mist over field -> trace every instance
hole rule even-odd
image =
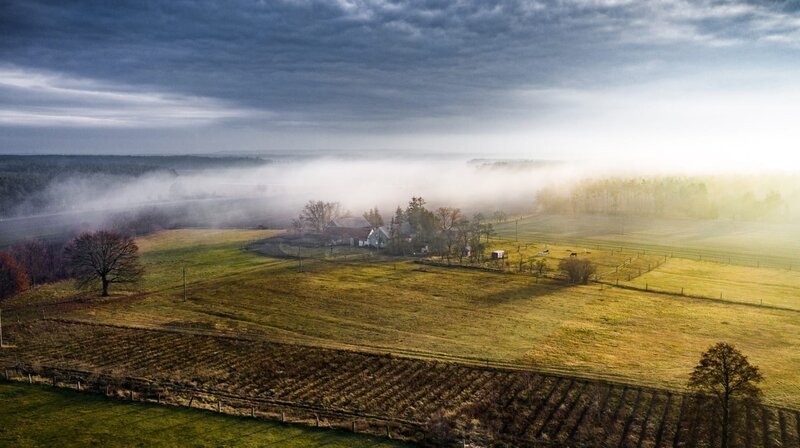
[[[308,200],[338,202],[343,212],[358,216],[376,205],[387,220],[397,207],[404,208],[411,197],[423,197],[431,207],[458,207],[469,216],[479,212],[489,216],[498,209],[510,215],[550,214],[631,216],[757,222],[792,223],[800,214],[800,180],[793,173],[653,167],[638,163],[474,158],[462,156],[341,156],[213,158],[168,159],[146,157],[130,160],[126,158],[82,156],[70,158],[35,156],[21,161],[54,169],[54,174],[38,181],[29,193],[15,201],[7,198],[2,215],[5,228],[36,227],[43,223],[69,228],[90,228],[124,226],[141,219],[156,221],[159,228],[187,226],[248,226],[287,227]],[[20,159],[4,159],[8,165]]]

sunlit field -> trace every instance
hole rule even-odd
[[[800,267],[800,226],[794,223],[777,223],[722,220],[699,220],[619,216],[587,215],[534,215],[495,224],[498,235],[506,239],[513,240],[576,244],[586,247],[601,247],[663,255],[667,254],[696,260],[700,259],[751,266],[764,265],[775,267],[787,268],[794,264]]]
[[[759,268],[674,258],[654,270],[621,284],[631,285],[642,289],[647,288],[673,293],[680,293],[754,305],[784,308],[800,312],[800,272],[795,270]]]
[[[124,325],[255,336],[272,340],[333,347],[350,347],[415,356],[459,360],[472,363],[494,362],[527,365],[542,370],[682,389],[701,351],[721,339],[735,344],[763,369],[766,379],[764,387],[769,403],[800,407],[800,352],[800,320],[795,311],[659,294],[595,285],[569,287],[557,280],[535,280],[532,276],[420,265],[409,261],[365,254],[345,258],[338,256],[304,261],[302,271],[297,260],[269,258],[244,249],[246,241],[267,236],[272,232],[182,230],[165,232],[141,239],[147,275],[137,291],[119,292],[108,300],[93,299],[65,311],[70,318]],[[62,284],[37,289],[34,294],[39,301],[67,298],[77,293]],[[182,267],[187,266],[187,301],[183,300]],[[30,298],[24,293],[13,302],[24,303]]]

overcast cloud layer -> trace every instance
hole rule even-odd
[[[627,157],[634,154],[663,159],[665,153],[700,157],[710,163],[720,159],[752,161],[754,152],[780,166],[800,164],[788,151],[796,148],[800,138],[790,117],[800,115],[800,8],[797,2],[568,0],[554,1],[319,1],[315,0],[120,2],[10,1],[0,2],[0,152],[162,152],[179,153],[311,149],[462,152],[533,157]]]

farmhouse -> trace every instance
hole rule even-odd
[[[387,246],[390,240],[391,236],[391,230],[389,226],[382,226],[377,228],[372,229],[369,234],[367,239],[367,243],[370,247],[379,248],[383,248]]]
[[[342,245],[363,246],[367,244],[367,239],[371,231],[371,227],[368,221],[362,217],[344,217],[342,218],[336,218],[330,221],[326,226],[324,232],[325,237],[333,244]]]

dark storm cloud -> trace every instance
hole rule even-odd
[[[2,2],[0,13],[0,59],[10,73],[43,73],[55,90],[65,83],[91,83],[86,89],[172,97],[166,99],[166,117],[207,108],[226,109],[221,118],[269,127],[316,126],[344,129],[368,129],[394,123],[432,123],[519,115],[545,113],[553,107],[547,98],[516,105],[517,90],[592,87],[635,82],[705,63],[703,59],[711,53],[723,63],[745,56],[772,57],[758,45],[782,45],[778,60],[797,44],[799,23],[793,3],[689,1],[638,2],[619,0],[506,1],[387,1],[317,1],[90,1],[76,2],[27,0]],[[16,107],[32,96],[23,88],[0,84],[7,125],[13,123]],[[44,115],[65,115],[70,98],[62,96],[51,99],[60,106]],[[102,111],[83,124],[112,126]],[[149,114],[161,119],[156,106],[133,109],[132,114]],[[120,118],[131,126],[150,126],[152,121]],[[104,107],[128,108],[133,96],[118,104]],[[91,99],[74,100],[89,110]],[[82,125],[52,121],[44,124]]]

